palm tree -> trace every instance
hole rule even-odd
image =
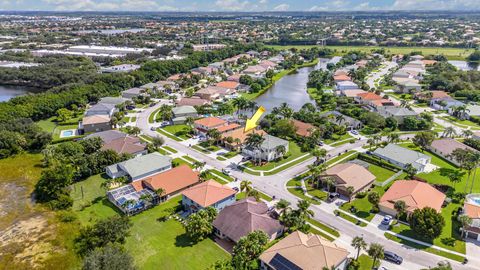
[[[151,140],[152,144],[156,150],[164,144],[164,139],[162,137],[156,136],[154,138],[153,136]]]
[[[450,126],[445,128],[442,134],[442,136],[447,137],[452,137],[452,138],[456,136],[457,134],[457,133],[454,127],[453,127]]]
[[[159,197],[160,199],[164,196],[166,192],[164,188],[157,188],[159,189],[155,190],[155,192]]]
[[[363,238],[358,236],[357,236],[352,239],[351,246],[355,248],[357,251],[356,260],[357,260],[361,251],[361,250],[365,250],[367,248],[367,244]]]
[[[384,250],[383,246],[377,243],[372,243],[367,251],[369,256],[371,256],[373,259],[373,263],[372,268],[375,267],[377,259],[383,259],[384,257]]]
[[[199,176],[200,182],[203,182],[207,180],[207,179],[210,175],[209,170],[206,170],[201,172],[200,171]]]
[[[288,119],[292,117],[293,113],[293,108],[292,110],[286,102],[285,102],[281,104],[278,110],[279,110],[279,114],[284,118]]]
[[[311,152],[311,153],[316,159],[315,164],[319,164],[321,160],[322,159],[326,156],[327,152],[325,149],[319,147],[315,147]]]
[[[247,180],[245,180],[240,183],[240,190],[241,192],[245,191],[246,195],[246,197],[248,197],[253,189],[252,186],[252,182]]]
[[[346,191],[348,195],[349,199],[349,203],[351,201],[351,197],[355,190],[353,186],[348,186],[347,188],[346,186]]]
[[[254,153],[254,158],[255,162],[259,162],[261,158],[261,155],[258,155],[259,148],[264,141],[265,139],[263,136],[257,133],[252,133],[248,134],[245,140],[245,144],[252,149],[255,154]]]
[[[291,203],[284,199],[280,199],[276,204],[275,206],[279,211],[281,216],[283,216],[285,212],[290,205],[290,204]]]
[[[324,183],[327,187],[328,192],[330,192],[331,188],[331,187],[335,185],[335,180],[331,177],[327,177],[323,178],[323,180]]]
[[[198,169],[198,171],[201,171],[205,165],[205,163],[204,162],[196,161],[192,164],[192,166],[194,169]]]
[[[455,189],[456,183],[462,182],[461,181],[462,179],[465,174],[466,173],[461,171],[463,170],[459,169],[448,173],[448,175],[447,175],[451,183],[452,182],[454,186]]]
[[[387,135],[388,141],[390,143],[395,143],[399,141],[400,137],[401,136],[397,133],[394,133],[392,132]]]
[[[277,157],[279,157],[283,156],[286,152],[286,147],[284,145],[280,145],[275,148],[275,153]]]
[[[344,120],[345,122],[345,118],[343,114],[339,114],[335,115],[336,122],[340,125]]]
[[[397,218],[401,216],[405,212],[406,208],[406,204],[405,201],[401,200],[394,202],[394,208],[397,212],[396,216]]]
[[[480,161],[480,153],[476,152],[473,152],[472,155],[472,160],[474,173],[473,176],[470,188],[470,193],[472,193],[474,184],[475,182],[476,175],[477,169],[479,165]]]
[[[305,221],[313,217],[314,216],[314,212],[311,210],[309,208],[311,204],[310,202],[305,200],[300,200],[302,201],[298,201],[297,205],[298,209],[299,217]]]
[[[474,131],[472,131],[468,129],[469,130],[463,130],[462,132],[462,136],[466,138],[468,138],[472,137],[474,133],[472,132]]]
[[[462,230],[461,237],[463,238],[465,230],[471,225],[473,221],[469,216],[465,215],[460,215],[458,219],[462,226]]]
[[[373,150],[372,149],[375,145],[375,140],[372,138],[368,138],[367,142],[369,145],[369,150]]]

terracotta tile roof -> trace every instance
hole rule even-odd
[[[240,142],[242,145],[247,137],[247,135],[254,132],[263,136],[267,134],[265,131],[261,130],[250,130],[246,132],[245,133],[243,128],[239,128],[231,131],[226,132],[222,134],[222,138],[225,139],[229,137],[231,137],[235,140],[236,138],[240,139]]]
[[[209,103],[209,101],[208,100],[196,97],[190,97],[192,98],[184,97],[177,102],[177,105],[182,106],[199,106],[204,105]]]
[[[239,85],[239,83],[234,81],[223,81],[216,84],[217,87],[221,87],[231,89],[236,89]]]
[[[107,115],[90,115],[92,116],[87,116],[82,119],[82,124],[84,125],[95,124],[106,123],[110,122],[110,117]]]
[[[216,117],[208,117],[200,119],[199,119],[194,122],[195,124],[204,126],[208,128],[211,128],[226,124],[228,123],[224,120],[220,118]]]
[[[238,201],[222,210],[214,221],[212,225],[222,233],[232,240],[236,242],[242,237],[256,230],[260,230],[266,233],[270,238],[278,232],[283,230],[283,227],[278,220],[271,218],[268,213],[268,206],[263,202],[258,202],[253,198],[248,198]]]
[[[235,123],[231,123],[231,124],[226,125],[218,127],[219,128],[215,128],[221,133],[225,133],[224,132],[237,129],[241,127],[239,124]]]
[[[104,150],[110,149],[120,154],[126,153],[133,154],[143,151],[146,149],[146,145],[142,143],[140,139],[136,137],[129,136],[121,138],[117,139],[116,139],[104,144],[101,149]]]
[[[382,97],[376,94],[371,92],[366,92],[368,93],[363,93],[356,95],[359,97],[363,100],[379,100],[383,99]]]
[[[338,186],[342,186],[346,187],[350,186],[354,187],[355,192],[360,190],[364,187],[373,182],[377,178],[372,173],[363,167],[357,164],[353,163],[341,163],[343,164],[338,164],[326,170],[324,174],[338,177],[339,179],[336,184]]]
[[[432,95],[431,99],[438,99],[443,98],[450,97],[447,92],[439,90],[431,90],[433,91],[429,91],[421,92],[417,93],[416,96],[425,98],[427,97],[427,93],[431,93]]]
[[[416,209],[422,209],[425,207],[431,207],[439,212],[441,211],[441,207],[446,197],[443,193],[439,191],[427,183],[422,182],[415,180],[396,180],[393,184],[384,194],[381,198],[379,204],[390,209],[394,209],[394,203],[397,201],[402,200],[406,203],[408,212],[412,212]]]
[[[383,99],[373,100],[370,101],[373,105],[378,106],[395,106],[396,104],[396,103],[390,100],[386,99],[385,99],[381,98]]]
[[[294,119],[294,120],[291,121],[292,123],[296,128],[296,133],[297,135],[305,137],[305,136],[309,136],[311,133],[315,128],[316,127],[311,124],[302,122]]]
[[[438,61],[432,60],[420,60],[422,61],[424,65],[433,65]]]
[[[332,78],[334,78],[334,81],[351,81],[351,77],[350,77],[346,74],[338,74],[340,75],[336,75]]]
[[[182,192],[183,195],[194,201],[203,207],[207,207],[212,205],[222,200],[235,194],[237,192],[229,187],[221,184],[213,180],[210,180],[205,182],[189,188]]]
[[[466,215],[473,219],[480,219],[480,205],[476,205],[466,202],[464,204],[464,210]]]
[[[442,155],[447,156],[451,154],[452,154],[455,149],[462,149],[469,150],[474,152],[478,152],[477,150],[458,141],[452,138],[441,138],[443,139],[434,140],[431,144],[431,148],[441,152]]]
[[[359,89],[355,89],[353,90],[349,90],[341,92],[347,97],[355,97],[359,95],[360,94],[366,93],[366,91]]]
[[[349,253],[345,248],[342,248],[318,235],[312,234],[305,234],[299,231],[295,231],[262,253],[260,260],[267,263],[275,269],[288,269],[281,267],[281,259],[285,259],[301,269],[310,270],[334,267],[338,267],[342,262],[346,260]]]
[[[165,191],[165,195],[167,195],[179,191],[196,183],[199,182],[198,173],[194,171],[187,165],[181,165],[167,171],[159,173],[141,180],[144,184],[153,190],[157,190],[162,187]]]

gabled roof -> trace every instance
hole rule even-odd
[[[189,113],[193,114],[197,113],[196,109],[192,106],[177,106],[172,109],[172,111],[174,115],[181,114],[185,114]]]
[[[212,205],[218,202],[235,194],[237,192],[230,187],[221,184],[213,180],[210,180],[205,182],[189,188],[182,192],[183,196],[187,197],[203,207],[207,207]]]
[[[104,131],[91,134],[85,137],[85,138],[89,138],[98,137],[104,142],[104,144],[108,143],[114,140],[127,137],[127,134],[117,130],[107,130],[109,131]]]
[[[272,150],[282,145],[288,145],[288,141],[285,140],[268,134],[265,134],[263,143],[261,144],[261,148],[268,150]]]
[[[367,185],[373,182],[376,178],[372,173],[365,168],[357,164],[353,163],[341,163],[343,164],[338,164],[326,170],[325,173],[327,175],[333,175],[339,178],[340,180],[339,182],[338,179],[336,185],[346,187],[351,186],[354,188],[355,192],[361,189]]]
[[[231,124],[226,125],[215,128],[221,133],[231,130],[237,129],[241,127],[239,124],[235,123],[231,123]]]
[[[82,120],[82,124],[85,125],[96,124],[105,123],[109,123],[110,121],[110,117],[107,115],[91,115],[89,116],[85,116]]]
[[[218,83],[217,82],[216,86],[219,87],[231,89],[236,89],[239,85],[239,83],[234,81],[223,81]]]
[[[271,237],[276,233],[282,230],[283,227],[278,220],[274,219],[268,215],[268,206],[263,202],[258,202],[253,198],[247,198],[242,200],[238,201],[222,210],[214,221],[213,226],[233,241],[238,242],[241,237],[245,236],[251,232],[258,230],[261,230]]]
[[[146,178],[142,179],[143,183],[151,189],[154,190],[158,190],[159,188],[163,188],[165,192],[164,195],[167,195],[181,190],[198,182],[199,180],[198,173],[194,171],[187,165],[184,164],[179,166],[163,172],[156,174]]]
[[[168,166],[171,165],[171,158],[167,156],[164,156],[156,152],[154,152],[149,154],[141,156],[119,163],[125,168],[127,173],[133,178],[138,177]]]
[[[431,148],[435,149],[439,151],[445,156],[449,155],[456,149],[462,149],[469,150],[474,152],[478,152],[477,150],[458,141],[452,138],[441,138],[443,139],[434,140],[431,144]]]
[[[111,104],[116,105],[121,104],[128,100],[128,99],[123,98],[119,97],[105,97],[101,99],[100,99],[99,103],[107,104]]]
[[[407,211],[412,212],[416,209],[422,209],[425,207],[431,207],[440,213],[443,202],[447,196],[427,183],[415,180],[396,180],[393,184],[384,194],[381,198],[379,204],[394,210],[394,203],[401,200],[405,202]]]
[[[108,114],[115,108],[115,106],[114,104],[102,103],[97,103],[86,111],[86,115]]]
[[[342,248],[318,235],[312,234],[305,234],[299,231],[295,231],[262,253],[260,260],[267,263],[275,269],[277,270],[292,269],[299,269],[310,270],[328,268],[329,270],[331,266],[338,267],[342,262],[346,260],[349,253],[346,249]],[[291,265],[292,263],[293,267],[286,267],[286,264]]]
[[[363,93],[356,95],[359,97],[363,100],[381,100],[382,98],[382,97],[376,94],[371,92],[366,92],[368,93]]]
[[[414,151],[391,143],[383,148],[378,148],[372,153],[387,157],[392,160],[394,160],[403,164],[414,164],[417,160],[421,159],[432,160],[429,156],[416,151]]]
[[[135,154],[143,151],[146,149],[146,145],[142,143],[140,139],[136,137],[128,136],[116,139],[104,144],[101,149],[104,150],[112,150],[118,153],[119,154],[129,153],[130,154]]]
[[[292,124],[296,127],[296,134],[300,136],[309,136],[311,133],[315,128],[316,127],[311,124],[307,123],[295,119],[291,120]]]
[[[208,100],[197,97],[193,97],[189,98],[187,97],[185,97],[177,101],[177,105],[182,106],[188,106],[186,105],[195,106],[200,106],[206,104],[210,103],[209,102]]]

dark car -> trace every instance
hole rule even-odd
[[[394,253],[389,251],[385,251],[384,254],[384,260],[392,262],[400,265],[403,261],[403,258],[398,255]]]

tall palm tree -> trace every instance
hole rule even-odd
[[[463,238],[465,230],[471,225],[473,220],[470,217],[466,215],[460,215],[458,219],[462,226],[462,230],[461,237]]]
[[[261,135],[257,133],[252,133],[248,134],[245,140],[245,145],[253,149],[254,155],[254,159],[258,164],[262,156],[257,153],[262,149],[259,149],[262,144],[265,140],[265,138]]]
[[[369,256],[371,256],[373,259],[373,263],[372,268],[375,267],[378,258],[379,259],[383,259],[384,257],[384,250],[383,246],[377,243],[372,243],[367,251]]]
[[[388,141],[390,143],[395,143],[399,141],[400,139],[400,135],[398,133],[394,133],[392,132],[387,135]]]
[[[241,192],[245,191],[246,195],[247,198],[248,196],[251,192],[253,190],[252,186],[252,182],[247,180],[245,180],[240,183],[240,190]]]
[[[472,193],[475,181],[476,175],[477,170],[480,163],[480,153],[476,152],[474,152],[473,154],[472,152],[472,157],[473,169],[474,171],[472,180],[470,188],[470,193]]]
[[[469,130],[463,130],[462,132],[462,136],[466,138],[469,138],[473,136],[474,135],[473,131],[472,131],[468,129]]]
[[[326,156],[327,152],[325,149],[319,147],[315,147],[311,152],[311,153],[316,159],[315,164],[318,164],[321,160],[322,159]]]
[[[457,134],[457,133],[454,127],[453,127],[450,126],[445,128],[442,134],[445,137],[452,137],[452,138],[456,136]]]
[[[314,216],[314,212],[308,208],[312,205],[311,204],[310,202],[305,200],[300,200],[302,201],[298,201],[297,205],[298,209],[299,217],[305,221],[313,217]]]
[[[351,198],[355,190],[353,186],[347,186],[346,189],[347,195],[348,193],[349,202],[351,202]]]
[[[277,157],[279,157],[283,156],[286,152],[286,147],[284,145],[280,145],[275,148],[275,153]]]
[[[397,218],[401,216],[405,211],[406,209],[406,205],[405,201],[401,200],[399,200],[394,203],[394,208],[397,212],[396,216]]]
[[[367,244],[363,238],[359,236],[357,236],[352,239],[351,246],[355,248],[357,251],[356,260],[357,260],[361,251],[361,250],[365,250],[367,248]]]

